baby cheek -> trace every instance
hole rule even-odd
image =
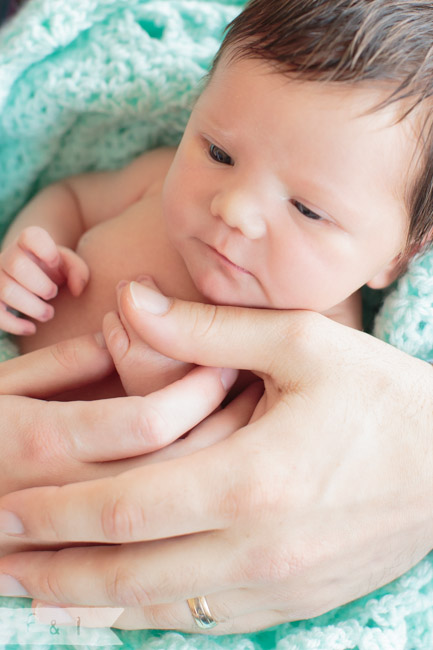
[[[172,186],[164,193],[162,202],[163,216],[168,236],[173,243],[181,239],[188,229],[189,222],[188,215],[189,211],[188,206],[188,202],[182,191],[176,192],[176,187]]]
[[[284,246],[279,243],[272,250],[268,250],[268,264],[262,265],[263,281],[267,284],[274,308],[287,309],[293,308],[304,309],[312,308],[321,297],[323,286],[327,284],[321,265],[314,254],[307,246],[302,246],[294,237],[294,241],[284,240]]]

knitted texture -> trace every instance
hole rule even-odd
[[[2,233],[19,209],[43,186],[68,174],[95,169],[109,169],[123,165],[144,150],[159,145],[177,143],[185,126],[191,104],[198,92],[200,79],[206,71],[220,40],[224,25],[240,11],[244,0],[74,0],[70,2],[55,0],[30,0],[19,13],[0,29],[0,228]],[[214,637],[155,631],[115,631],[127,649],[142,650],[268,650],[431,650],[433,643],[433,556],[429,555],[405,575],[370,595],[314,619],[283,625],[257,634]],[[376,322],[375,334],[417,356],[432,360],[433,340],[432,323],[433,259],[431,254],[415,260],[409,271],[387,298]],[[11,609],[3,611],[0,623],[0,648],[15,649],[22,638],[18,614]],[[26,599],[0,598],[0,607],[28,608],[30,601]],[[0,342],[0,356],[4,359],[14,354],[13,343],[5,336]],[[92,645],[79,647],[94,647],[98,639],[103,645],[103,631],[92,630]],[[47,650],[66,646],[32,644],[19,646]]]
[[[385,299],[382,307],[375,320],[373,331],[374,335],[408,353],[419,358],[433,363],[433,248],[421,255],[414,258],[406,273],[399,281],[396,286]]]

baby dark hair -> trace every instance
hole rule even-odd
[[[279,72],[310,81],[352,84],[371,81],[385,82],[392,90],[387,99],[372,110],[378,110],[394,102],[400,102],[404,109],[398,121],[403,120],[419,106],[423,116],[419,131],[419,138],[421,158],[406,190],[405,199],[409,220],[407,255],[415,251],[432,238],[433,226],[433,93],[433,1],[422,0],[251,0],[239,16],[228,26],[226,36],[214,61],[212,72],[223,55],[228,54],[231,59],[254,58],[266,60]]]

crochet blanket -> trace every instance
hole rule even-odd
[[[178,143],[201,80],[218,46],[225,24],[241,10],[244,0],[30,0],[21,11],[0,29],[0,237],[15,214],[38,189],[55,180],[78,171],[119,167],[147,148]],[[115,630],[125,648],[152,650],[216,650],[223,648],[234,650],[377,650],[431,650],[433,646],[433,553],[405,575],[373,593],[315,619],[282,625],[256,634],[215,637],[168,632]],[[414,355],[433,362],[433,252],[415,260],[408,271],[385,300],[375,324],[374,334]],[[0,647],[49,650],[66,646],[52,644],[60,638],[49,634],[48,626],[26,624],[20,611],[31,604],[28,599],[0,598]],[[74,642],[69,647],[111,646],[102,627]],[[6,359],[16,353],[12,341],[4,335],[0,340],[0,359]]]

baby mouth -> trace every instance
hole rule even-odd
[[[231,260],[221,253],[216,249],[210,246],[210,247],[222,261],[231,267],[245,274],[252,275],[249,271],[231,261]]]

